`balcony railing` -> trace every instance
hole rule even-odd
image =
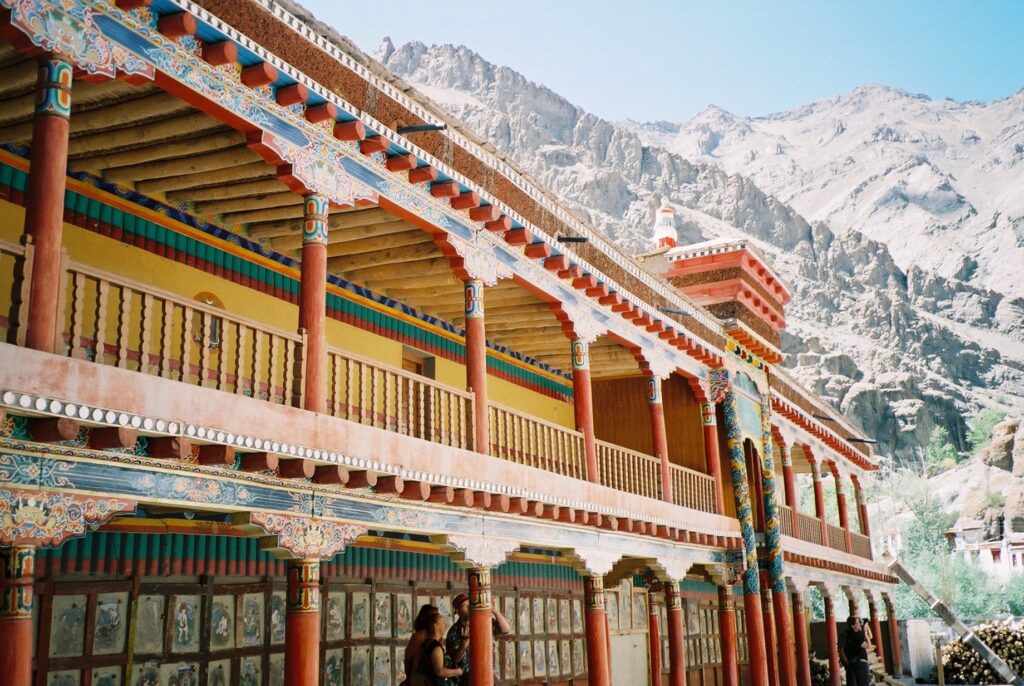
[[[539,468],[580,479],[587,479],[583,433],[559,425],[526,415],[516,410],[493,403],[489,403],[488,411],[491,454],[506,460]]]
[[[599,480],[601,484],[618,490],[656,499],[661,499],[660,476],[660,462],[655,458],[645,454],[602,441],[596,441]]]
[[[64,311],[60,316],[65,351],[69,356],[233,393],[264,399],[277,404],[301,405],[304,367],[303,336],[251,321],[216,308],[81,265],[68,263],[62,295]]]
[[[855,532],[851,532],[852,546],[852,551],[854,555],[869,559],[873,559],[870,538],[862,534]]]
[[[216,307],[64,259],[56,351],[69,356],[286,405],[302,407],[305,371],[305,336],[240,317]],[[458,448],[473,449],[473,394],[345,351],[328,348],[327,409],[334,417]],[[492,402],[488,410],[491,455],[582,480],[588,479],[583,433]],[[598,482],[611,488],[654,499],[662,498],[661,465],[656,457],[597,440]],[[11,307],[0,322],[6,340],[22,345],[34,246],[0,241],[0,287],[10,294]],[[717,512],[713,477],[677,465],[669,465],[674,504],[709,513]],[[822,531],[819,520],[782,508],[783,532],[820,545]],[[844,531],[833,526],[827,544],[845,550]],[[855,535],[855,550],[866,557],[870,555],[868,539]]]
[[[672,488],[672,499],[675,504],[709,513],[717,513],[716,492],[714,478],[696,471],[672,464],[670,468],[670,473]]]
[[[788,506],[779,504],[778,509],[780,524],[781,534],[792,537],[797,537],[795,529],[794,511]]]
[[[330,348],[328,352],[328,409],[335,416],[362,424],[459,448],[472,449],[472,429],[471,425],[473,393],[451,388],[422,376],[414,374],[339,350]]]
[[[828,547],[845,552],[847,550],[846,545],[846,533],[841,527],[827,523],[828,541]]]

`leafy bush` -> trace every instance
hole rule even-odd
[[[971,447],[971,456],[976,455],[991,442],[993,429],[999,423],[1005,419],[1006,413],[993,409],[988,409],[974,417],[969,424],[968,431],[968,441]]]

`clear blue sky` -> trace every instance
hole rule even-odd
[[[370,4],[348,0],[299,0],[314,14],[354,41],[364,51],[373,52],[386,34],[397,44],[411,41],[464,44],[494,63],[509,66],[594,113],[610,119],[685,120],[711,103],[741,115],[765,115],[838,94],[864,83],[881,83],[938,98],[986,100],[1009,96],[1024,86],[1024,0],[966,2],[881,0],[776,0],[756,2],[720,2],[573,0],[476,0],[472,2],[413,2],[409,0],[376,0]]]

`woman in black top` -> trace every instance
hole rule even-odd
[[[445,623],[442,615],[438,613],[431,616],[432,620],[428,629],[428,636],[422,645],[410,682],[411,686],[440,686],[447,683],[448,678],[462,676],[462,668],[450,668],[445,666],[445,656],[443,644],[443,639],[445,635]]]
[[[870,682],[869,667],[867,652],[869,646],[860,617],[850,616],[847,620],[847,627],[841,647],[845,662],[847,674],[847,686],[869,686]]]

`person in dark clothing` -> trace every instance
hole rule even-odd
[[[840,646],[847,674],[847,686],[869,686],[870,680],[868,657],[867,651],[870,645],[867,639],[861,619],[855,616],[850,616],[847,620],[847,628]]]
[[[458,667],[450,667],[445,665],[445,653],[442,641],[445,635],[445,621],[440,613],[429,615],[429,627],[427,631],[427,636],[420,648],[409,682],[411,686],[448,686],[456,679],[462,676],[463,670]]]
[[[466,686],[469,682],[469,672],[470,668],[469,655],[470,636],[469,627],[470,608],[468,595],[460,593],[452,599],[452,607],[458,618],[453,624],[447,635],[446,642],[446,653],[452,659],[453,664],[463,669],[463,674],[459,680],[459,686]],[[495,637],[508,634],[511,630],[510,624],[501,612],[492,606],[492,630]]]

